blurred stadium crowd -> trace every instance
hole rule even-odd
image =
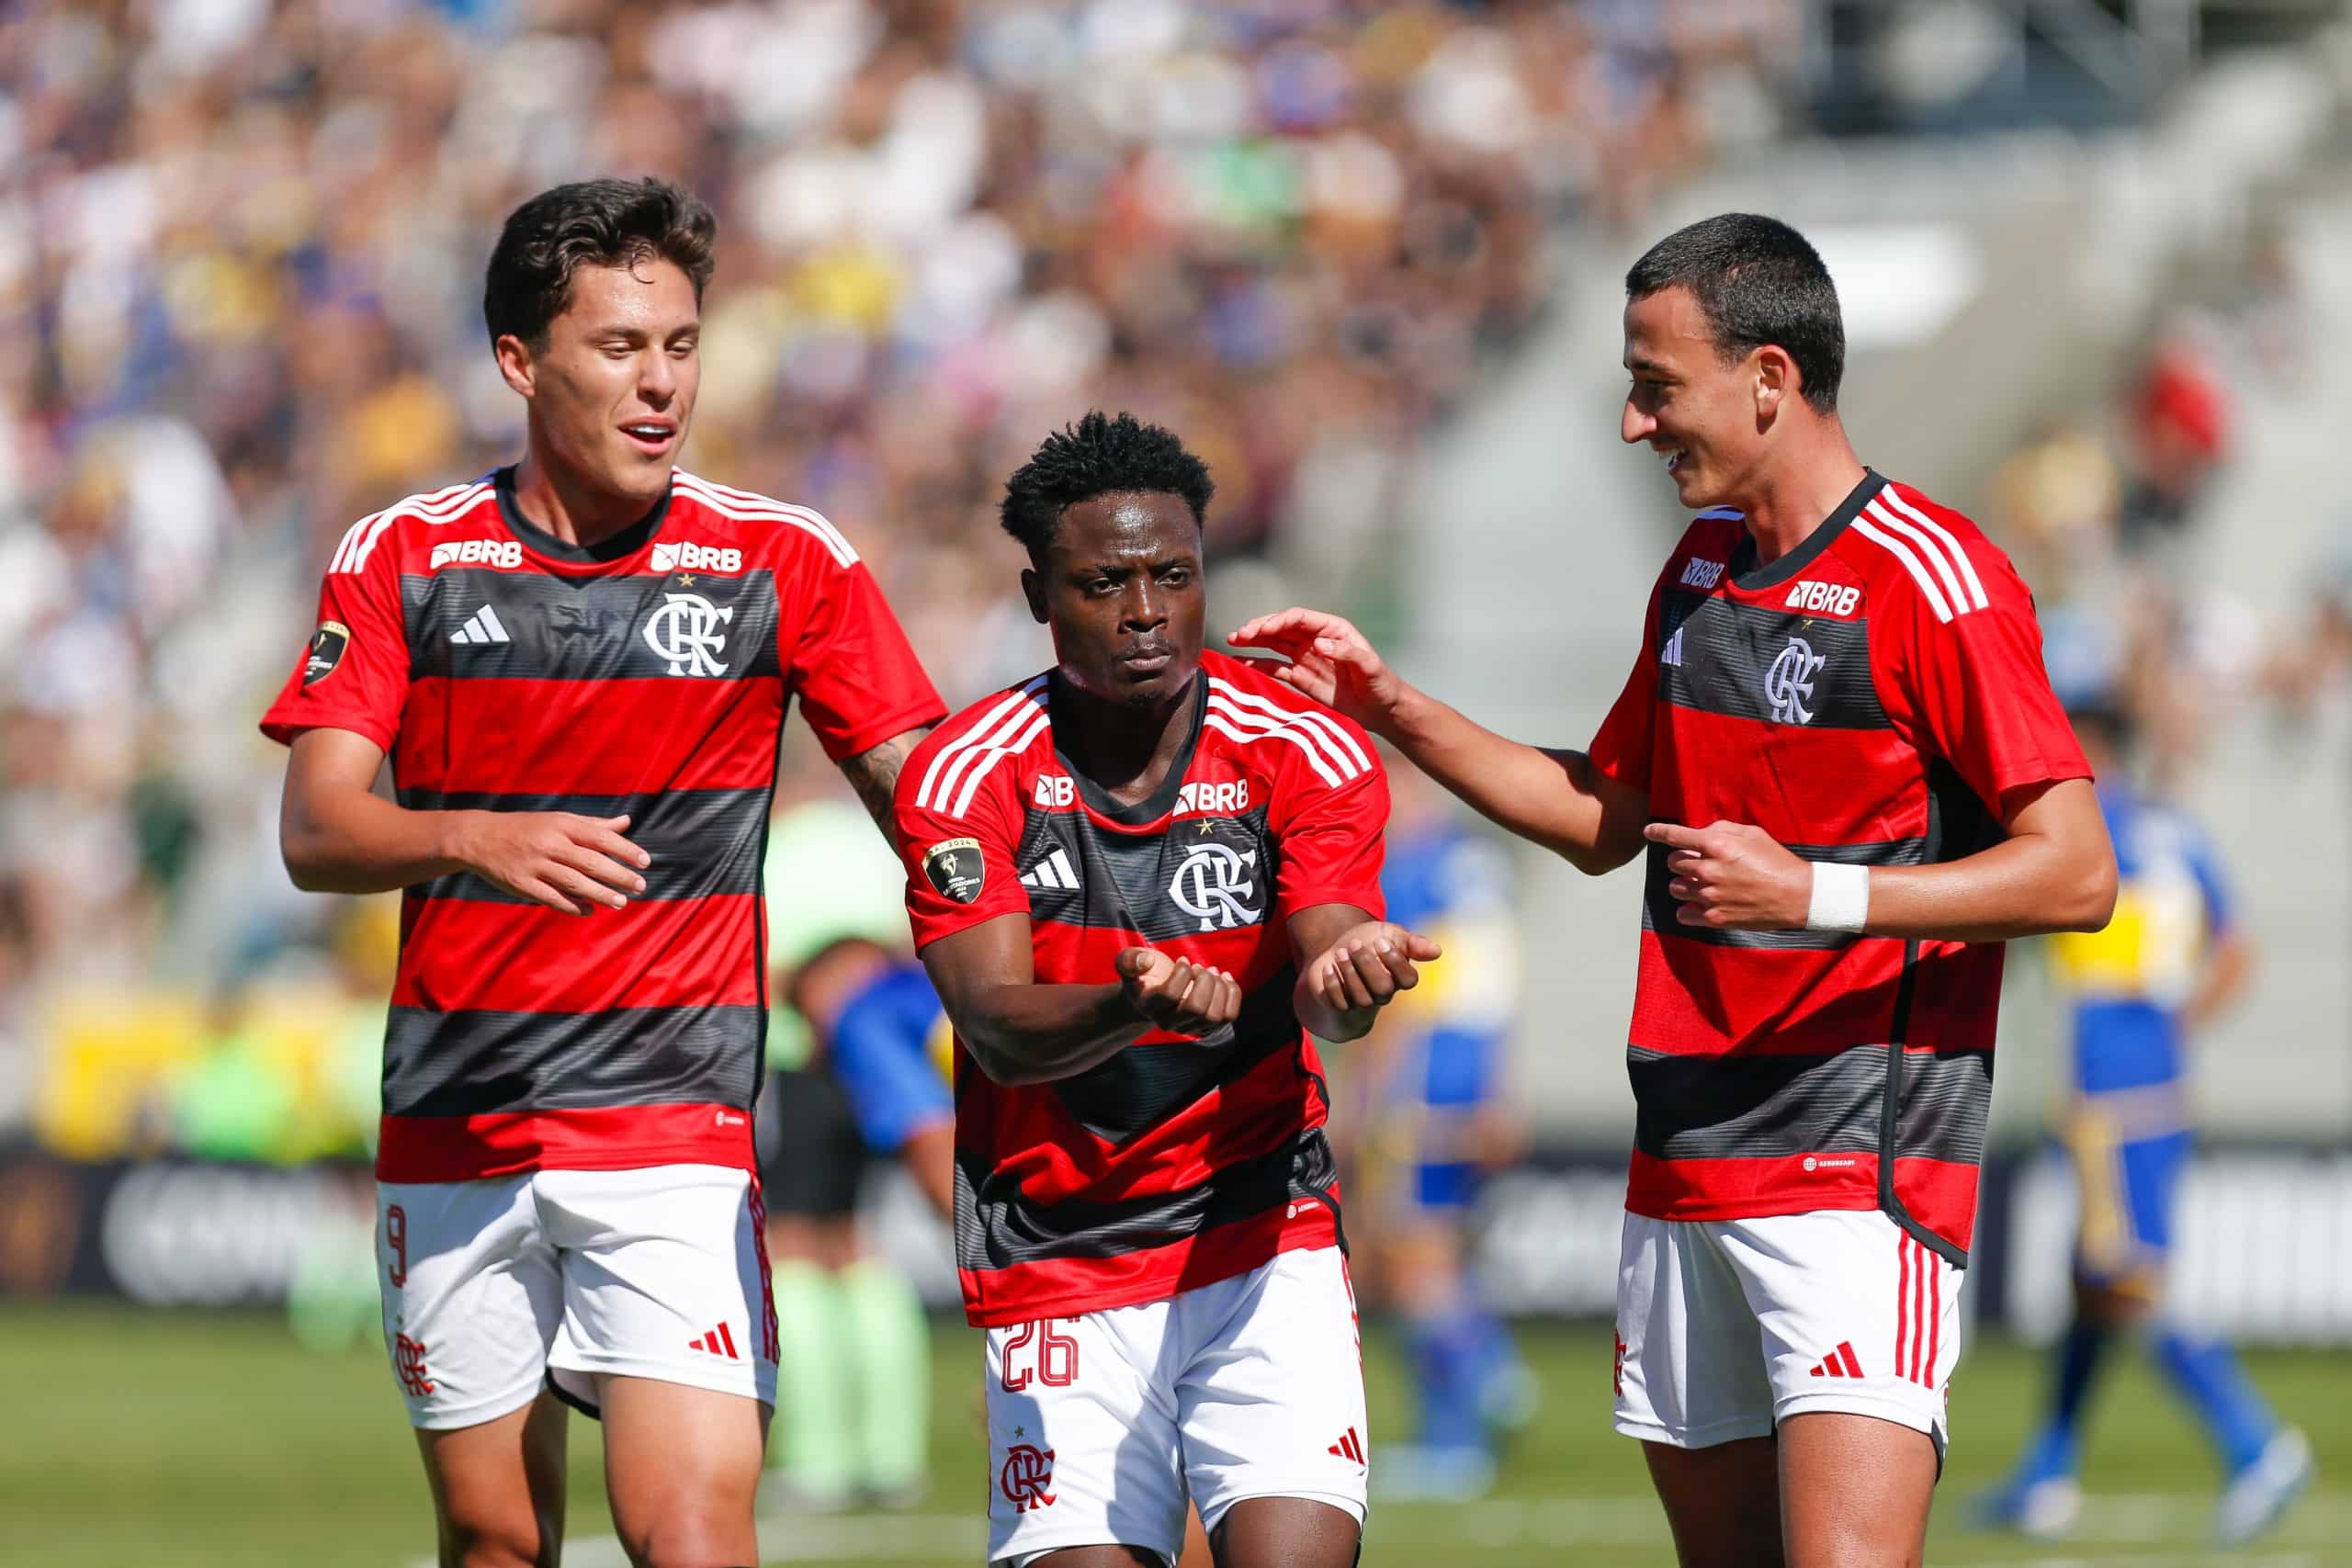
[[[26,0],[0,16],[0,646],[13,654],[0,676],[0,1133],[27,1121],[51,1147],[92,1157],[162,1149],[288,1160],[364,1145],[393,932],[392,906],[296,895],[275,852],[277,753],[252,726],[302,644],[322,560],[349,522],[400,497],[512,459],[522,413],[487,355],[479,306],[481,261],[503,217],[533,190],[589,173],[662,173],[688,181],[722,218],[691,467],[826,511],[854,536],[952,702],[1036,663],[992,510],[1000,484],[1044,431],[1091,405],[1131,409],[1180,429],[1218,477],[1211,547],[1346,608],[1391,591],[1368,565],[1413,446],[1546,307],[1556,225],[1637,229],[1655,193],[1734,145],[1798,130],[1796,0],[808,0],[628,6],[612,0]],[[2172,609],[2135,564],[2167,547],[2230,446],[2227,377],[2187,333],[2154,344],[2108,421],[2043,431],[2003,470],[1991,516],[2052,610],[2052,654],[2092,672],[2131,670]],[[2352,646],[2342,594],[2291,668],[2257,652],[2234,668],[2308,704]],[[2291,375],[2293,279],[2259,276],[2245,308]]]
[[[586,173],[660,172],[689,181],[723,219],[691,464],[705,474],[821,508],[851,530],[951,698],[1032,662],[991,513],[997,488],[1042,432],[1095,403],[1143,412],[1180,428],[1217,473],[1216,552],[1274,558],[1325,521],[1362,530],[1401,455],[1545,302],[1549,225],[1577,214],[1619,223],[1719,136],[1768,133],[1789,3],[1443,5],[1431,0],[808,0],[650,6],[594,1],[35,0],[0,17],[0,319],[7,439],[0,442],[0,645],[15,650],[0,698],[0,1108],[81,1153],[173,1144],[287,1157],[354,1143],[367,1119],[361,1063],[336,1062],[338,1009],[380,996],[390,919],[292,896],[274,863],[275,753],[251,727],[305,632],[319,565],[348,522],[399,497],[512,459],[522,412],[487,355],[478,302],[482,259],[503,217],[534,189]],[[277,1113],[209,1116],[277,1080]]]

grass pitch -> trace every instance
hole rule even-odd
[[[380,1351],[302,1351],[275,1317],[54,1305],[0,1307],[0,1563],[53,1568],[405,1568],[430,1560],[433,1540],[420,1467]],[[1961,1505],[2008,1461],[2040,1397],[2040,1359],[2018,1347],[1989,1339],[1971,1348],[1953,1390],[1954,1444],[1928,1560],[1940,1568],[2188,1568],[2201,1564],[2311,1568],[2352,1564],[2352,1354],[2263,1354],[2249,1358],[2256,1378],[2283,1413],[2309,1432],[2321,1458],[2321,1480],[2273,1538],[2231,1555],[2210,1551],[2203,1531],[2217,1477],[2213,1459],[2149,1373],[2125,1356],[2102,1393],[2084,1478],[2093,1495],[2077,1539],[2054,1547],[1967,1532]],[[1668,1568],[1673,1558],[1634,1446],[1607,1430],[1611,1341],[1605,1328],[1530,1331],[1522,1340],[1544,1387],[1543,1410],[1510,1454],[1493,1496],[1467,1506],[1376,1503],[1363,1559],[1370,1568],[1399,1568],[1443,1558],[1459,1568],[1603,1563],[1618,1568]],[[957,1325],[939,1330],[932,1497],[911,1513],[764,1520],[770,1562],[858,1564],[870,1568],[979,1562],[983,1458],[974,1412],[978,1337]],[[582,1419],[572,1424],[570,1568],[617,1568],[602,1491],[597,1428]],[[1391,1337],[1367,1334],[1373,1430],[1376,1438],[1406,1430],[1406,1390]]]

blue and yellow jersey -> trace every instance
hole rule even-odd
[[[2118,858],[2119,889],[2113,919],[2101,931],[2065,933],[2052,939],[2054,970],[2072,1009],[2075,1088],[2086,1097],[2176,1084],[2182,1073],[2178,1015],[2196,989],[2210,946],[2231,928],[2230,899],[2211,845],[2195,823],[2182,812],[2104,783],[2098,793]]]
[[[1436,939],[1445,956],[1421,968],[1419,984],[1389,1005],[1378,1028],[1408,1036],[1407,1051],[1376,1117],[1398,1145],[1393,1157],[1413,1163],[1413,1200],[1425,1206],[1453,1207],[1468,1202],[1476,1179],[1468,1117],[1503,1092],[1503,1049],[1521,998],[1518,950],[1510,907],[1511,877],[1507,855],[1491,838],[1453,821],[1438,820],[1390,832],[1382,884],[1390,919]]]
[[[860,989],[843,1008],[833,1027],[830,1051],[831,1066],[864,1141],[877,1153],[896,1154],[917,1131],[955,1115],[948,1062],[952,1035],[944,1010],[922,965],[910,960],[887,971]]]

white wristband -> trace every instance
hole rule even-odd
[[[1861,932],[1867,924],[1870,887],[1869,869],[1865,866],[1815,862],[1808,913],[1805,923],[1805,930]]]

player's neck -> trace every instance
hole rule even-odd
[[[1831,516],[1862,479],[1866,471],[1838,426],[1832,423],[1804,449],[1792,453],[1758,479],[1751,492],[1736,501],[1756,546],[1758,564],[1766,565],[1798,547]]]
[[[646,516],[647,509],[641,501],[595,491],[580,483],[576,478],[545,462],[535,453],[527,453],[514,469],[514,503],[526,521],[565,544],[592,547],[632,526]]]
[[[1122,807],[1149,798],[1161,787],[1189,736],[1199,673],[1180,693],[1148,708],[1135,708],[1091,694],[1064,678],[1054,682],[1055,743],[1087,779]]]

